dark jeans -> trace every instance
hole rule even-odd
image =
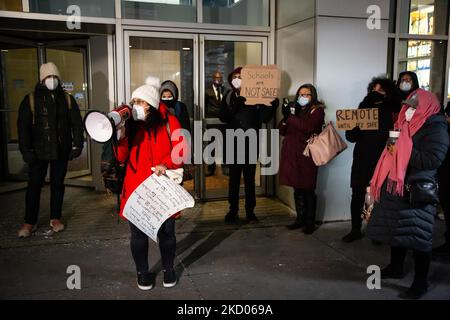
[[[25,222],[34,226],[37,223],[40,205],[40,197],[42,188],[44,185],[49,163],[50,165],[50,173],[51,193],[50,208],[51,210],[50,219],[60,219],[62,214],[62,208],[65,188],[64,181],[67,171],[68,162],[59,160],[53,161],[45,161],[37,160],[29,164],[28,176],[29,175],[28,186],[26,194]]]
[[[240,186],[241,176],[243,172],[244,177],[245,189],[245,202],[246,214],[250,215],[254,213],[254,209],[256,205],[255,177],[256,173],[256,165],[251,164],[249,165],[233,164],[229,166],[229,195],[230,213],[236,215],[238,214],[239,208],[239,200]]]
[[[174,262],[176,250],[175,221],[175,219],[171,218],[162,225],[158,233],[159,242],[159,246],[161,254],[162,264],[164,270],[172,270],[174,267]],[[136,267],[137,273],[148,273],[149,271],[148,255],[149,243],[149,237],[130,222],[131,239],[130,244],[132,254]]]
[[[366,187],[361,188],[357,187],[352,187],[351,211],[352,227],[352,231],[361,231],[362,224],[362,220],[361,215],[362,213],[365,200],[366,191]]]
[[[297,220],[305,223],[306,228],[310,229],[314,228],[316,215],[317,197],[314,190],[298,189],[294,189],[294,197],[297,214]]]

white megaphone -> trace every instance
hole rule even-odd
[[[106,115],[102,112],[93,110],[87,113],[84,119],[84,126],[86,131],[91,138],[95,141],[100,143],[104,143],[110,140],[114,133],[116,128],[122,126],[130,118],[132,114],[132,110],[130,106],[123,104]]]

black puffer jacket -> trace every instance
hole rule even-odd
[[[26,95],[19,108],[19,115],[17,124],[18,128],[20,150],[26,162],[31,162],[35,159],[44,160],[69,160],[69,156],[73,146],[82,149],[84,141],[83,128],[82,120],[79,108],[74,98],[69,95],[71,102],[70,111],[69,108],[66,94],[60,85],[54,92],[49,90],[43,85],[37,84],[34,94],[34,114],[30,106],[30,96]]]
[[[373,240],[389,244],[392,246],[427,252],[432,250],[433,229],[436,212],[436,206],[432,205],[428,205],[418,208],[413,208],[408,201],[408,195],[406,191],[404,197],[398,197],[386,192],[386,182],[381,192],[381,200],[375,206],[367,228],[367,236]],[[438,114],[429,118],[420,130],[413,136],[413,149],[405,179],[405,184],[407,184],[413,179],[420,177],[426,177],[436,180],[437,171],[445,159],[449,145],[449,139],[446,120],[442,114]]]
[[[353,161],[351,175],[351,188],[366,188],[369,184],[372,177],[378,161],[386,145],[389,136],[389,132],[393,127],[393,114],[399,110],[399,101],[389,100],[385,99],[384,96],[376,92],[370,92],[360,104],[358,109],[364,109],[379,108],[379,130],[373,130],[363,131],[356,128],[352,130],[346,131],[346,138],[349,142],[356,143],[353,154]]]

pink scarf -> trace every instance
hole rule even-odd
[[[388,192],[395,195],[403,196],[404,188],[404,182],[406,173],[412,152],[413,144],[412,138],[432,115],[439,113],[441,108],[438,100],[434,94],[421,88],[411,93],[407,100],[411,99],[415,96],[418,101],[418,105],[415,113],[410,122],[406,121],[405,112],[409,109],[408,105],[404,104],[400,113],[397,121],[394,126],[396,130],[400,129],[401,133],[395,145],[395,150],[393,154],[389,153],[386,147],[380,158],[370,184],[370,189],[375,201],[379,202],[382,187],[384,182],[388,179],[387,188]]]

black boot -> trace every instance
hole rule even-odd
[[[405,277],[404,270],[404,263],[406,256],[406,249],[401,248],[391,247],[391,261],[388,266],[381,270],[381,279],[401,279]]]
[[[414,251],[415,274],[413,283],[411,287],[406,291],[400,295],[401,298],[406,299],[416,300],[422,298],[428,291],[428,283],[427,279],[431,260],[431,253],[427,252]]]
[[[351,232],[342,238],[342,241],[348,243],[350,243],[354,241],[362,239],[363,236],[361,231],[359,230],[351,230]]]
[[[317,201],[317,197],[314,191],[309,191],[305,193],[305,228],[303,231],[305,234],[310,235],[316,230],[315,223],[316,211]]]
[[[304,221],[304,193],[299,190],[295,190],[294,195],[295,204],[297,216],[295,222],[287,226],[286,226],[289,230],[293,230],[302,228],[305,226]]]

